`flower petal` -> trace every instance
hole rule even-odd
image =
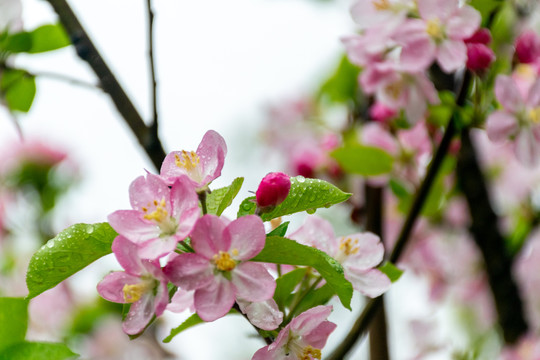
[[[495,92],[497,100],[501,103],[506,110],[511,113],[515,113],[519,110],[524,106],[524,100],[521,95],[519,90],[514,80],[510,77],[506,75],[498,75],[496,79],[495,88]]]
[[[195,309],[200,318],[205,321],[213,321],[226,315],[233,305],[235,301],[235,297],[234,286],[227,280],[221,276],[215,276],[215,282],[209,286],[198,289],[195,291],[194,300]]]
[[[226,227],[225,223],[218,217],[210,214],[206,214],[198,220],[191,234],[191,244],[196,253],[209,259],[210,259],[221,250],[222,251],[228,251],[230,248],[230,236],[225,236],[224,231]]]
[[[210,263],[209,260],[197,254],[191,253],[179,254],[164,267],[163,271],[170,281],[179,287],[186,290],[194,290],[206,286],[214,280],[213,267]]]
[[[268,272],[265,267],[261,264],[250,262],[246,262],[238,265],[231,273],[231,280],[235,287],[237,296],[243,299],[254,302],[262,301],[270,299],[274,294],[276,283],[272,276]]]
[[[149,173],[148,173],[146,177],[142,176],[139,177],[132,182],[129,189],[130,201],[134,210],[142,211],[142,208],[149,206],[156,200],[160,201],[164,198],[167,205],[169,202],[170,190],[167,185],[159,176]]]
[[[230,246],[227,250],[237,250],[238,254],[234,257],[240,260],[248,260],[256,256],[265,246],[266,235],[263,222],[257,215],[248,215],[239,218],[231,222],[224,231],[224,233],[228,233],[231,239]]]
[[[283,321],[283,313],[279,309],[277,304],[273,298],[268,300],[259,302],[246,302],[239,299],[236,300],[243,314],[246,314],[251,323],[261,329],[269,331],[276,329]]]
[[[165,237],[160,237],[149,240],[146,242],[139,245],[138,256],[144,259],[157,259],[166,255],[174,251],[178,242],[179,242],[179,238],[172,236]]]
[[[499,142],[507,139],[512,136],[517,132],[518,128],[518,123],[515,117],[505,111],[495,111],[489,115],[486,121],[486,129],[488,137],[491,141],[495,142]]]
[[[186,291],[182,289],[178,289],[172,298],[170,303],[167,305],[166,310],[176,313],[180,313],[189,308],[194,313],[194,291]]]
[[[528,107],[535,108],[540,106],[540,79],[536,79],[535,81],[529,90],[526,103],[527,103]]]
[[[124,294],[123,289],[126,284],[131,285],[139,283],[141,281],[139,277],[132,275],[122,271],[115,271],[117,272],[112,272],[106,275],[102,281],[98,283],[97,288],[98,293],[105,299],[112,302],[119,303],[127,303],[124,298]]]
[[[171,216],[178,221],[178,228],[175,235],[180,239],[184,239],[189,235],[200,215],[199,201],[194,187],[187,176],[180,176],[172,186],[171,191],[171,202],[172,212]]]
[[[203,178],[200,185],[206,185],[213,180],[221,175],[221,171],[224,164],[224,160],[227,153],[227,147],[225,141],[216,131],[210,130],[205,133],[196,152],[199,157],[200,157],[202,169],[202,174]]]
[[[134,243],[130,241],[126,238],[120,235],[115,238],[111,247],[114,254],[121,266],[125,269],[127,273],[134,275],[140,276],[141,274],[146,273],[146,270],[138,254],[139,247]]]
[[[457,10],[458,4],[458,0],[418,0],[417,2],[418,10],[422,19],[428,20],[435,19],[440,19],[443,23],[447,19]]]
[[[467,60],[467,48],[464,42],[460,40],[453,40],[447,39],[440,44],[437,50],[437,61],[443,71],[447,73],[451,73],[457,70],[465,65]]]
[[[315,348],[320,349],[324,348],[325,345],[330,334],[336,329],[337,325],[329,321],[324,321],[318,325],[315,329],[308,334],[304,335],[303,338],[308,344]]]
[[[111,226],[121,235],[136,243],[142,243],[151,239],[160,237],[160,228],[155,224],[142,218],[141,212],[134,210],[119,210],[112,213],[108,216],[108,220]]]
[[[391,282],[387,275],[386,275],[377,269],[364,270],[353,267],[349,267],[346,271],[346,277],[351,283],[354,289],[365,295],[373,298],[382,294],[390,288]]]
[[[448,36],[453,39],[466,39],[470,37],[477,31],[480,26],[481,20],[481,15],[477,10],[470,6],[464,5],[458,9],[446,23],[446,31]]]
[[[350,244],[353,246],[355,253],[351,254],[344,262],[343,266],[352,265],[359,269],[367,270],[376,266],[379,265],[383,258],[384,254],[384,247],[378,236],[369,232],[357,233],[340,238],[336,243],[341,243],[350,240]]]
[[[308,334],[317,329],[317,328],[322,322],[326,320],[331,313],[333,308],[332,306],[319,305],[304,312],[300,314],[291,321],[290,325],[290,329],[295,333],[304,336]]]
[[[139,333],[143,331],[146,326],[152,318],[154,314],[154,297],[151,293],[147,293],[142,296],[140,300],[132,304],[128,313],[124,321],[122,326],[125,333],[130,335],[134,335]]]

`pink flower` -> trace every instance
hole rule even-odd
[[[288,196],[291,186],[291,182],[289,176],[280,172],[268,173],[262,180],[256,192],[257,205],[262,208],[270,206],[276,206],[283,202]]]
[[[279,309],[277,304],[273,298],[260,302],[250,302],[239,299],[236,300],[242,313],[246,314],[250,322],[258,328],[269,331],[277,328],[283,322],[283,314]]]
[[[186,174],[198,191],[204,191],[211,182],[216,178],[220,176],[227,150],[226,144],[224,140],[217,132],[210,130],[204,136],[196,152],[178,151],[174,151],[168,154],[164,160],[160,171],[161,177],[165,179],[169,185],[174,183],[177,178]]]
[[[481,15],[477,10],[468,5],[464,5],[460,6],[460,2],[456,0],[418,0],[417,3],[419,12],[421,19],[408,21],[401,29],[404,33],[413,33],[420,29],[428,35],[431,40],[431,46],[427,51],[420,53],[415,49],[414,44],[403,49],[402,57],[408,57],[408,53],[411,52],[417,56],[418,61],[424,61],[421,59],[436,59],[438,63],[444,71],[448,73],[453,72],[465,65],[467,59],[466,48],[464,40],[472,36],[479,27],[481,20]]]
[[[487,69],[495,59],[495,55],[493,51],[487,46],[483,44],[479,43],[467,43],[467,59],[466,66],[469,70],[477,72],[482,71]]]
[[[520,92],[514,79],[505,75],[499,75],[496,80],[495,89],[495,93],[497,100],[503,105],[503,110],[499,110],[494,112],[489,115],[486,121],[487,134],[490,140],[496,142],[500,142],[506,139],[512,139],[514,142],[514,150],[517,157],[521,162],[527,165],[533,165],[537,163],[540,153],[540,79],[536,79],[524,98]]]
[[[133,181],[130,187],[130,200],[133,210],[119,210],[109,215],[108,219],[112,227],[121,235],[139,245],[139,256],[146,259],[155,259],[163,256],[174,250],[178,242],[186,238],[189,234],[200,214],[198,198],[193,186],[186,176],[178,177],[170,189],[164,181],[157,175],[147,174],[146,178],[142,176]]]
[[[397,23],[401,22],[406,16],[408,12],[414,10],[414,1],[410,0],[357,0],[352,6],[350,11],[353,19],[359,26],[361,31],[362,30],[373,27],[380,24]]]
[[[326,320],[332,311],[332,306],[324,306],[320,305],[306,311],[294,318],[286,327],[282,329],[273,343],[258,350],[251,359],[254,360],[276,360],[289,359],[293,360],[316,359],[321,359],[321,351],[325,344],[330,334],[337,326],[333,323]]]
[[[171,282],[185,290],[195,290],[194,299],[195,308],[199,316],[206,321],[213,321],[225,315],[232,307],[237,298],[253,302],[268,300],[273,296],[276,284],[273,278],[266,269],[264,265],[247,261],[259,253],[264,248],[266,236],[263,223],[259,217],[252,215],[242,217],[227,224],[221,219],[214,215],[204,215],[196,224],[191,234],[191,244],[195,252],[181,254],[168,263],[164,269]]]
[[[389,289],[391,282],[388,277],[379,270],[374,268],[380,264],[383,259],[384,252],[384,248],[378,236],[368,232],[364,233],[358,233],[343,237],[335,237],[333,229],[329,222],[316,216],[309,216],[306,220],[303,226],[289,236],[291,238],[303,244],[312,246],[325,252],[341,263],[344,269],[345,276],[352,284],[354,289],[369,297],[375,297],[380,295]]]
[[[527,30],[520,34],[516,41],[515,48],[515,54],[517,58],[520,63],[531,63],[539,61],[540,53],[540,37],[535,31],[531,30]]]
[[[163,313],[168,303],[167,279],[163,273],[157,261],[142,260],[137,256],[138,247],[122,236],[118,236],[113,242],[112,249],[118,261],[125,271],[110,272],[97,286],[97,290],[102,297],[109,301],[119,303],[131,303],[130,311],[123,323],[124,332],[131,335],[141,333],[154,315],[159,316]]]
[[[371,106],[369,110],[369,114],[371,118],[372,119],[378,122],[384,122],[392,119],[396,117],[397,115],[396,111],[394,109],[390,108],[379,102],[377,102]]]
[[[468,44],[471,43],[478,43],[482,44],[487,45],[491,42],[492,39],[491,34],[489,29],[485,28],[479,28],[476,32],[466,39],[464,39],[464,42]]]

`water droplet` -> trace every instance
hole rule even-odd
[[[248,211],[251,209],[251,205],[249,204],[245,204],[241,207],[243,207],[243,210]]]
[[[332,204],[331,203],[327,203],[323,206],[326,208],[328,208],[332,206]]]
[[[315,208],[310,208],[312,209],[308,209],[305,211],[309,214],[313,214],[317,211],[316,210]]]
[[[302,183],[304,183],[306,181],[305,177],[304,177],[300,175],[296,177],[297,182]]]
[[[94,229],[94,226],[92,225],[87,225],[86,229],[86,233],[89,234],[93,233]]]
[[[55,244],[54,240],[52,239],[50,240],[46,243],[47,248],[48,247],[49,248],[53,248]]]

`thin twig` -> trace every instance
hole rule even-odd
[[[153,113],[152,117],[152,121],[150,125],[150,130],[154,136],[158,137],[158,121],[157,98],[157,87],[156,72],[154,56],[154,13],[152,7],[152,0],[146,0],[146,6],[148,17],[148,53],[150,69],[151,79],[151,87],[152,109]]]
[[[33,72],[28,74],[36,77],[40,77],[47,78],[64,82],[68,83],[68,84],[77,86],[94,90],[99,90],[103,91],[102,85],[88,82],[78,79],[63,74],[48,72],[39,71],[41,72]]]
[[[91,40],[66,0],[47,0],[58,15],[61,22],[69,35],[79,57],[88,63],[99,79],[102,88],[111,98],[117,109],[151,160],[156,170],[159,170],[162,162],[166,155],[159,138],[152,133],[135,107],[133,103],[127,95]]]

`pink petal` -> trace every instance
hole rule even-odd
[[[458,0],[417,0],[417,4],[418,10],[422,19],[428,20],[435,19],[439,19],[443,23],[455,12],[458,6]]]
[[[119,303],[126,303],[124,298],[124,294],[123,289],[126,284],[131,285],[141,282],[140,278],[138,276],[134,276],[122,271],[118,271],[116,272],[112,272],[106,275],[102,281],[98,283],[97,288],[98,293],[105,299],[112,302]]]
[[[375,266],[379,265],[383,258],[384,254],[384,247],[378,236],[367,231],[366,233],[359,233],[340,238],[337,243],[340,243],[346,239],[350,239],[353,246],[359,250],[356,253],[349,256],[343,265],[345,266],[350,264],[359,269],[367,270]]]
[[[111,247],[114,254],[116,258],[122,267],[130,274],[139,276],[146,272],[146,271],[138,254],[139,247],[135,244],[127,239],[121,236],[117,236],[113,242]]]
[[[515,113],[521,109],[524,105],[524,99],[521,97],[520,92],[514,80],[510,77],[506,75],[498,75],[496,79],[495,88],[495,92],[497,100],[501,103],[506,110],[511,113]]]
[[[453,39],[466,39],[470,37],[477,31],[480,26],[481,20],[481,15],[477,10],[470,6],[464,5],[456,11],[450,19],[446,23],[446,31],[448,36]]]
[[[186,291],[182,289],[178,289],[172,298],[170,304],[167,305],[166,310],[176,313],[180,313],[188,309],[194,312],[194,291]]]
[[[136,210],[119,210],[112,213],[108,216],[108,220],[111,226],[121,235],[136,243],[142,243],[151,239],[159,237],[161,232],[159,227],[155,224],[142,218],[142,213]]]
[[[315,348],[320,349],[324,348],[325,345],[330,334],[336,329],[337,325],[329,321],[324,321],[318,325],[316,329],[312,331],[308,334],[304,335],[303,339],[310,345]]]
[[[515,152],[518,159],[521,163],[527,166],[532,167],[538,164],[540,157],[540,143],[536,139],[533,133],[529,129],[525,128],[520,131],[515,141]]]
[[[214,277],[213,272],[213,267],[209,261],[209,260],[197,254],[191,253],[179,254],[164,267],[163,271],[170,281],[179,287],[186,290],[194,290],[206,286],[212,282]]]
[[[141,211],[143,207],[147,207],[156,200],[161,201],[159,200],[164,199],[168,205],[170,191],[167,185],[159,176],[149,173],[148,173],[146,177],[142,176],[139,177],[132,182],[129,189],[131,206],[136,210]]]
[[[157,317],[163,314],[164,310],[165,310],[169,303],[169,294],[168,289],[167,282],[160,282],[156,290],[156,292],[154,300],[154,310],[155,314]]]
[[[172,236],[168,236],[164,237],[158,237],[147,241],[139,245],[138,256],[144,259],[157,259],[166,255],[174,251],[179,241],[179,238]]]
[[[437,50],[437,61],[443,71],[447,73],[451,73],[457,70],[465,65],[467,60],[467,48],[464,42],[460,40],[453,40],[447,39],[440,44]]]
[[[195,309],[200,318],[205,321],[213,321],[226,315],[230,310],[234,304],[235,298],[234,286],[227,280],[221,276],[215,276],[215,282],[209,286],[198,289],[195,291],[194,300]]]
[[[123,323],[123,329],[126,334],[133,335],[137,334],[143,331],[146,326],[150,321],[154,314],[154,298],[151,294],[147,293],[142,296],[140,300],[132,304],[128,313]]]
[[[364,270],[351,266],[346,269],[346,277],[351,283],[354,289],[365,295],[373,298],[382,294],[390,288],[391,282],[389,278],[383,273],[377,269]]]
[[[266,235],[263,222],[258,216],[252,215],[248,215],[239,218],[231,222],[226,228],[224,232],[229,234],[231,240],[230,247],[226,250],[238,250],[238,255],[233,256],[237,259],[242,260],[249,260],[258,254],[265,246]]]
[[[512,136],[517,132],[518,128],[518,124],[516,118],[510,114],[505,111],[495,111],[489,115],[486,121],[486,129],[488,137],[491,141],[495,142],[499,142],[507,139]]]
[[[266,346],[258,350],[254,355],[251,360],[274,360],[276,359],[275,354],[274,352],[269,351],[269,345]]]
[[[276,283],[273,277],[269,274],[264,265],[251,262],[246,262],[238,265],[231,273],[231,280],[235,287],[237,296],[243,299],[254,302],[262,301],[270,299],[274,294]]]
[[[318,249],[329,253],[333,253],[332,244],[335,237],[334,231],[332,225],[326,220],[317,216],[307,216],[304,224],[288,237],[304,245],[313,246]]]
[[[228,251],[230,248],[230,242],[231,240],[229,235],[224,236],[224,232],[226,227],[225,223],[218,217],[210,214],[206,214],[198,220],[191,234],[191,244],[196,253],[210,259],[221,250],[222,251]]]
[[[242,312],[247,315],[248,318],[251,323],[261,329],[269,331],[276,329],[283,321],[283,313],[279,309],[275,300],[271,299],[265,301],[248,303],[237,298],[237,302]]]
[[[171,191],[171,202],[172,212],[171,216],[178,221],[178,228],[175,235],[180,239],[183,239],[187,237],[193,228],[200,215],[199,200],[193,185],[187,176],[180,176],[172,186]]]
[[[398,145],[394,136],[380,124],[373,122],[369,122],[363,126],[361,134],[361,142],[366,145],[370,146],[374,146],[382,149],[392,155],[397,155],[399,149]]]
[[[304,336],[316,330],[321,323],[326,320],[331,313],[333,308],[332,306],[327,306],[319,305],[304,312],[300,314],[291,321],[290,325],[290,329],[295,333]]]
[[[535,81],[529,90],[526,103],[528,107],[535,108],[540,106],[540,79],[536,79]]]
[[[216,178],[221,175],[221,171],[224,164],[224,160],[227,152],[227,147],[224,139],[216,131],[210,130],[205,133],[196,152],[199,157],[201,162],[203,179],[201,184],[205,185]]]

